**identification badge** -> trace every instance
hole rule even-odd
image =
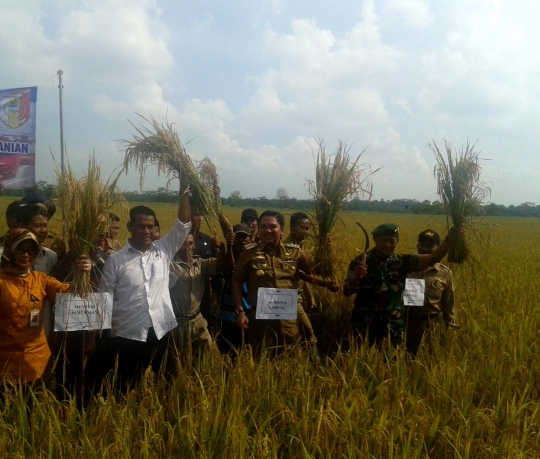
[[[38,309],[33,309],[30,314],[30,326],[33,327],[39,326],[39,322],[40,312]]]
[[[403,294],[403,301],[405,306],[424,306],[425,279],[413,279],[407,278],[405,284],[405,288]]]
[[[258,288],[256,319],[285,320],[294,320],[297,318],[298,308],[298,289],[293,289],[263,288]]]

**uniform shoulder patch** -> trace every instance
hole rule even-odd
[[[290,243],[285,243],[284,246],[288,248],[296,248],[300,249],[300,246],[298,244]]]
[[[445,265],[441,263],[439,263],[440,267],[448,271],[451,271],[450,268]]]
[[[259,245],[257,242],[253,242],[255,243],[246,244],[244,247],[244,249],[248,250],[256,247]]]

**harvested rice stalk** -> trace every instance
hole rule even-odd
[[[138,115],[150,125],[138,127],[131,123],[138,133],[133,136],[133,140],[123,140],[126,146],[125,151],[124,169],[126,173],[131,165],[137,168],[140,174],[140,183],[142,187],[146,170],[149,166],[157,166],[158,174],[166,174],[170,181],[177,178],[180,182],[180,196],[186,191],[191,191],[191,205],[205,215],[218,218],[215,199],[215,191],[204,183],[201,179],[196,165],[187,153],[172,125],[168,122],[158,123],[154,118],[148,119]]]
[[[353,160],[349,153],[350,149],[345,142],[338,140],[336,151],[333,155],[327,155],[323,139],[318,141],[318,149],[316,163],[315,180],[307,180],[308,189],[314,201],[316,226],[314,224],[314,258],[317,273],[323,276],[332,277],[335,271],[334,262],[330,241],[333,229],[340,216],[345,202],[355,197],[367,195],[371,197],[372,187],[369,177],[380,169],[372,171],[370,166],[360,162],[363,152],[359,154],[357,158]]]
[[[66,174],[63,174],[57,165],[56,170],[58,180],[55,190],[55,197],[64,209],[64,217],[70,251],[77,257],[83,256],[90,257],[95,242],[101,234],[107,231],[109,223],[109,214],[118,203],[127,210],[127,202],[116,185],[121,172],[114,177],[110,176],[105,183],[101,181],[101,171],[94,154],[89,159],[87,174],[81,179],[76,178],[68,161]],[[92,291],[89,276],[77,269],[74,273],[74,278],[69,291],[86,299]]]
[[[216,167],[212,161],[206,156],[198,165],[198,170],[200,179],[203,184],[212,191],[214,202],[214,206],[219,222],[220,226],[225,237],[232,231],[232,226],[228,220],[223,214],[223,208],[220,194],[219,179]]]
[[[463,229],[472,226],[472,217],[480,213],[483,200],[491,194],[490,188],[480,180],[481,165],[479,163],[479,154],[474,151],[476,143],[471,145],[468,141],[453,157],[451,144],[445,140],[446,155],[443,155],[434,141],[428,145],[436,157],[437,163],[434,169],[434,175],[437,181],[437,191],[446,210],[447,223],[448,227],[451,223],[459,231],[449,232],[449,246],[448,261],[454,263],[461,263],[467,259],[469,251],[464,235]]]

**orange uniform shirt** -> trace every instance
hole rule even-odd
[[[45,299],[55,303],[56,293],[63,292],[69,290],[69,284],[64,284],[55,279],[40,272],[32,272],[26,277],[16,277],[0,271],[0,376],[12,376],[24,382],[33,382],[42,376],[51,353],[43,329],[43,303]],[[39,311],[39,320],[35,326],[30,325],[32,310]]]

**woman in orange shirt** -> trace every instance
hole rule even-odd
[[[0,376],[26,383],[37,382],[42,376],[51,353],[43,329],[43,303],[45,299],[55,302],[56,294],[68,290],[69,286],[43,273],[30,270],[41,246],[35,236],[27,230],[19,228],[10,231],[7,236],[2,257],[0,271]],[[92,264],[86,257],[77,261],[77,268],[88,273]]]

